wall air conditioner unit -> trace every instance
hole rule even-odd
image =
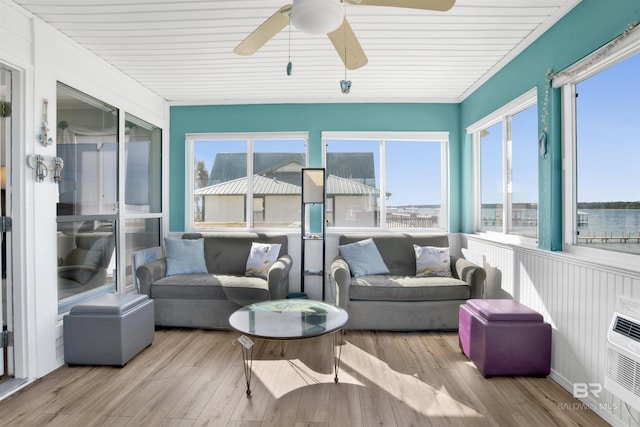
[[[606,369],[603,387],[637,410],[640,410],[640,302],[620,297],[620,309],[614,313],[607,335],[607,346]]]

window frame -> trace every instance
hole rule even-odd
[[[79,229],[72,232],[73,248],[62,256],[60,252],[60,225],[70,225],[75,230],[75,224],[88,223],[111,223],[111,231],[114,241],[113,251],[109,257],[109,267],[104,267],[105,271],[113,264],[112,277],[107,275],[105,281],[99,285],[61,298],[60,284],[60,264],[56,278],[57,287],[56,300],[58,317],[67,312],[73,305],[99,295],[122,292],[124,288],[121,259],[125,244],[120,238],[122,226],[122,218],[119,206],[122,196],[120,176],[123,172],[121,154],[123,148],[122,137],[124,133],[122,126],[125,112],[118,107],[59,80],[56,83],[56,118],[62,121],[66,116],[59,113],[61,95],[80,101],[86,111],[87,106],[106,114],[113,114],[113,134],[100,130],[97,135],[84,132],[79,135],[91,141],[82,144],[65,142],[63,138],[56,138],[55,145],[56,155],[67,161],[67,169],[63,171],[63,180],[55,186],[59,194],[56,215],[56,233],[57,247],[56,254],[59,259],[67,257],[75,248],[75,243]],[[89,192],[103,193],[104,187],[114,192],[108,206],[96,196],[97,202],[93,211],[90,205],[86,205],[83,196],[88,191],[82,190],[79,197],[73,199],[73,211],[69,213],[59,212],[63,192],[60,184],[64,184],[65,177],[73,184],[84,181],[81,175],[83,166],[87,166],[81,152],[78,156],[79,145],[95,145],[97,153],[97,147],[105,143],[99,140],[105,137],[112,137],[114,142],[106,141],[114,146],[112,162],[107,162],[103,156],[97,154],[93,159],[97,166],[92,170],[95,174],[97,188],[90,188]],[[74,147],[70,156],[60,150],[67,146]],[[67,159],[72,156],[80,159],[73,163]],[[104,180],[105,174],[111,174],[111,179]],[[106,181],[111,185],[105,187],[101,185]]]
[[[622,266],[638,272],[637,266],[640,254],[607,250],[591,247],[577,245],[577,193],[578,189],[577,176],[577,137],[576,86],[580,83],[618,63],[632,56],[640,53],[640,27],[636,27],[632,32],[611,42],[558,73],[552,78],[552,87],[561,89],[562,108],[561,112],[562,122],[563,176],[563,251],[567,253],[585,258],[601,264]]]
[[[130,247],[127,242],[127,222],[131,220],[158,220],[158,238],[162,242],[162,236],[166,234],[167,199],[163,190],[167,188],[166,171],[168,167],[168,155],[167,132],[163,122],[136,114],[121,106],[104,101],[102,97],[81,89],[59,78],[56,82],[56,116],[61,119],[57,112],[60,102],[59,92],[75,98],[96,108],[101,108],[105,105],[111,107],[116,113],[116,141],[114,178],[116,183],[114,196],[115,200],[114,207],[107,212],[100,212],[88,214],[60,215],[56,212],[56,223],[60,224],[84,221],[113,221],[113,231],[115,238],[115,248],[111,261],[115,267],[113,283],[89,290],[66,299],[59,299],[59,291],[57,295],[58,316],[60,320],[72,305],[84,300],[106,293],[130,293],[134,287],[133,283],[126,282],[133,275],[126,273],[131,266]],[[150,213],[137,213],[127,212],[125,201],[127,171],[126,162],[126,147],[128,143],[125,132],[125,125],[127,121],[157,129],[160,137],[160,153],[159,164],[154,165],[160,169],[162,178],[159,207],[159,211]],[[56,137],[55,147],[57,152],[59,142]]]
[[[129,172],[126,158],[127,144],[132,143],[126,139],[125,131],[127,122],[136,124],[152,132],[153,127],[158,130],[160,139],[159,144],[160,163],[153,166],[151,162],[154,158],[150,158],[149,168],[158,167],[162,178],[163,174],[167,157],[166,152],[167,146],[164,129],[126,110],[122,110],[120,126],[122,130],[121,137],[123,141],[119,160],[121,165],[119,179],[121,189],[119,211],[121,224],[118,236],[119,240],[124,243],[121,249],[123,257],[118,259],[123,267],[120,276],[123,292],[130,292],[136,290],[136,281],[135,272],[131,270],[133,265],[132,252],[142,249],[128,246],[128,230],[127,225],[133,221],[149,221],[158,220],[158,245],[162,247],[163,237],[166,233],[165,228],[166,221],[165,216],[165,205],[168,198],[165,193],[167,188],[167,184],[164,179],[160,179],[159,211],[153,212],[133,212],[126,206],[126,189]]]
[[[199,232],[222,231],[230,232],[243,230],[250,231],[291,231],[291,228],[273,227],[254,227],[253,208],[253,166],[254,140],[291,140],[300,139],[304,141],[305,151],[305,167],[309,166],[309,131],[289,132],[284,132],[226,132],[214,133],[189,133],[185,135],[186,157],[185,171],[186,175],[185,184],[185,205],[186,229],[191,232]],[[195,227],[195,215],[193,203],[194,173],[194,142],[202,140],[235,140],[247,142],[247,173],[249,193],[245,195],[245,227]]]
[[[440,156],[441,174],[441,226],[437,228],[388,228],[386,222],[386,198],[380,197],[380,227],[337,227],[333,226],[327,227],[328,232],[338,233],[349,232],[378,232],[382,231],[399,232],[403,231],[422,232],[448,232],[450,228],[449,184],[450,180],[449,163],[449,131],[426,131],[422,132],[385,131],[322,131],[322,151],[323,167],[326,167],[327,155],[327,140],[335,139],[344,140],[362,140],[370,141],[375,140],[379,141],[380,169],[380,194],[386,194],[386,141],[413,141],[435,143],[441,144]]]
[[[538,237],[527,237],[510,232],[512,209],[512,198],[507,177],[512,176],[512,144],[510,137],[512,117],[537,104],[537,88],[534,87],[466,128],[466,133],[472,136],[473,168],[473,225],[474,233],[483,235],[493,239],[518,244],[537,247]],[[481,155],[481,131],[498,123],[502,123],[502,186],[503,222],[502,231],[481,230],[482,208]],[[538,188],[538,207],[540,200]],[[538,218],[541,213],[538,209]]]

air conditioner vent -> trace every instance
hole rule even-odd
[[[638,364],[630,358],[623,355],[614,349],[610,347],[607,350],[607,357],[606,376],[613,380],[626,390],[640,397],[640,379],[638,376]]]
[[[635,409],[640,411],[640,301],[631,300],[620,296],[619,305],[619,310],[613,313],[607,335],[606,367],[603,387]]]
[[[613,330],[614,331],[620,334],[628,337],[640,343],[640,326],[639,324],[625,318],[617,316],[615,322]]]

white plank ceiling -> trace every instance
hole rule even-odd
[[[346,5],[347,17],[370,62],[360,69],[346,71],[347,78],[354,83],[349,95],[340,93],[339,82],[346,76],[343,64],[326,35],[310,35],[291,28],[289,48],[289,30],[285,28],[254,55],[245,57],[233,53],[233,48],[266,19],[290,0],[13,0],[18,4],[173,104],[205,104],[308,102],[460,102],[576,5],[580,0],[458,0],[449,12],[437,12],[385,7]],[[290,56],[294,72],[288,77],[285,70]]]

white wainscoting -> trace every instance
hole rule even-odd
[[[484,255],[487,274],[485,298],[502,298],[511,297],[540,312],[553,328],[551,377],[571,393],[575,383],[595,383],[604,384],[607,332],[613,313],[618,306],[618,299],[622,296],[640,301],[640,270],[636,272],[603,265],[564,253],[546,251],[493,242],[474,235],[461,235],[461,246]],[[582,401],[611,424],[623,426],[637,426],[622,402],[604,389],[599,397],[593,396]],[[630,407],[634,419],[640,419],[639,413]]]

